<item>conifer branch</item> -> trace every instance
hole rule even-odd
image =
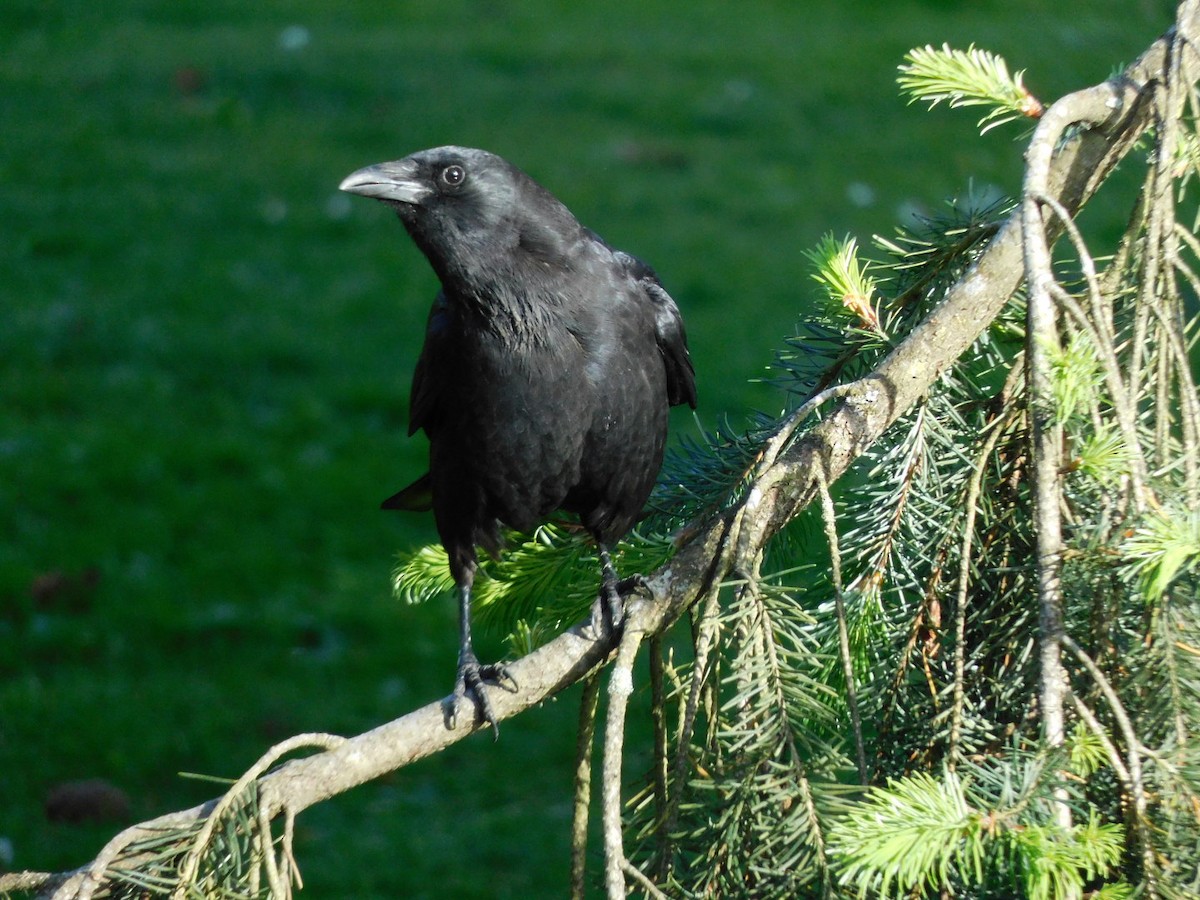
[[[1068,635],[1064,635],[1062,644],[1076,656],[1106,700],[1126,743],[1125,774],[1133,800],[1133,819],[1141,851],[1143,871],[1149,896],[1153,898],[1158,896],[1156,875],[1158,867],[1153,845],[1149,835],[1148,802],[1144,783],[1141,760],[1142,747],[1133,723],[1115,690],[1101,669],[1081,647]]]
[[[1061,501],[1060,470],[1061,429],[1053,420],[1054,414],[1046,347],[1058,341],[1049,289],[1031,285],[1029,332],[1027,350],[1034,483],[1037,548],[1037,572],[1039,619],[1039,651],[1041,675],[1040,711],[1045,742],[1052,747],[1061,746],[1065,739],[1063,707],[1066,685],[1065,671],[1061,663],[1061,642],[1064,636],[1061,583],[1062,543],[1060,508]],[[1070,810],[1064,792],[1058,805],[1058,823],[1063,829],[1071,826]],[[1026,218],[1027,233],[1032,233],[1039,225],[1035,218]],[[1049,255],[1046,251],[1044,266],[1049,266]],[[1040,260],[1032,265],[1044,265]]]

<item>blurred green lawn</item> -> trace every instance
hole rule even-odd
[[[925,114],[897,97],[894,68],[913,45],[974,42],[1004,55],[1043,100],[1104,78],[1168,26],[1172,5],[1162,2],[818,2],[421,3],[5,1],[0,7],[0,801],[0,867],[63,869],[89,860],[117,826],[50,824],[42,812],[46,792],[65,780],[104,777],[128,793],[136,820],[205,800],[214,787],[178,778],[180,770],[236,776],[274,740],[306,729],[354,734],[447,692],[454,672],[454,605],[401,608],[388,594],[393,552],[434,538],[427,517],[380,514],[377,502],[422,471],[425,443],[406,437],[408,384],[435,278],[385,208],[335,192],[352,169],[445,142],[487,147],[527,169],[610,241],[653,262],[686,315],[698,374],[703,424],[780,402],[754,382],[812,294],[802,252],[827,231],[868,237],[975,184],[1014,192],[1021,166],[1014,128],[974,138],[972,112]],[[565,892],[575,693],[506,724],[497,745],[483,736],[303,815],[296,846],[309,894],[318,897],[559,897]],[[500,653],[503,634],[482,637],[483,653]]]

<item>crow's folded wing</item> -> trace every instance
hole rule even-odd
[[[621,251],[615,251],[617,257],[636,280],[653,311],[656,341],[665,366],[667,381],[668,399],[671,406],[687,403],[693,409],[696,405],[695,375],[687,345],[686,334],[681,314],[675,302],[663,286],[652,268],[637,258]]]
[[[410,436],[420,429],[425,429],[428,435],[435,428],[440,403],[439,388],[444,382],[443,374],[438,370],[449,363],[448,339],[450,313],[445,295],[439,292],[429,313],[424,343],[414,371],[410,398],[409,431]]]

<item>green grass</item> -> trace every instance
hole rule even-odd
[[[207,799],[213,786],[178,778],[179,770],[237,776],[271,741],[304,729],[356,733],[446,692],[452,679],[455,638],[453,604],[401,608],[388,595],[393,552],[433,538],[427,518],[378,513],[377,502],[422,471],[424,443],[406,437],[408,383],[435,280],[384,208],[336,194],[337,182],[355,168],[444,142],[488,147],[531,171],[608,240],[653,262],[686,315],[698,374],[702,422],[779,402],[756,378],[813,294],[803,252],[825,233],[889,233],[906,210],[934,208],[972,180],[1014,192],[1022,150],[1011,127],[976,139],[971,113],[924,113],[898,99],[894,68],[913,45],[974,42],[1004,55],[1044,101],[1103,78],[1168,25],[1169,4],[996,2],[630,3],[82,3],[9,0],[0,8],[0,745],[0,837],[12,843],[14,868],[64,869],[88,860],[117,826],[48,824],[41,810],[46,792],[61,781],[102,776],[128,792],[137,820]],[[499,744],[481,737],[303,815],[296,849],[312,897],[561,897],[565,883],[575,694],[505,725]],[[46,574],[92,571],[96,584],[32,592]],[[289,51],[280,38],[294,24],[307,28],[308,44]],[[847,199],[851,184],[869,185],[873,202],[856,206]],[[484,652],[500,653],[502,635],[483,636]]]

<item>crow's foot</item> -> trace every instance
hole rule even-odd
[[[592,607],[591,623],[588,627],[591,636],[596,639],[605,634],[618,631],[624,623],[625,615],[624,598],[647,587],[647,582],[643,575],[635,574],[619,581],[603,581],[598,595]]]
[[[629,596],[629,595],[649,588],[649,583],[645,576],[639,573],[635,573],[619,581],[616,586],[617,593],[622,598]]]
[[[459,701],[465,699],[469,692],[474,699],[477,713],[485,723],[491,726],[494,736],[498,739],[498,723],[484,683],[489,682],[501,688],[515,692],[518,686],[515,678],[506,666],[499,663],[482,665],[472,653],[461,656],[453,694],[449,699],[448,724],[450,728],[456,727]]]

